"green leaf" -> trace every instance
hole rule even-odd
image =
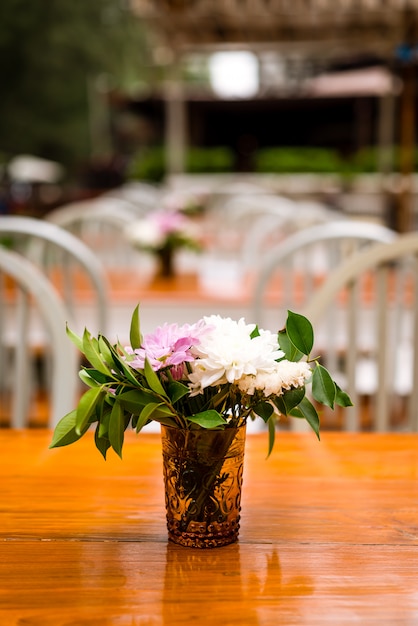
[[[88,429],[90,424],[88,422],[78,434],[75,427],[76,422],[77,410],[74,409],[62,418],[55,427],[52,440],[48,448],[60,447],[68,445],[75,442],[81,438]]]
[[[150,403],[143,407],[143,408],[140,414],[141,419],[144,419],[151,420],[154,413],[158,416],[158,412],[157,410],[158,408],[164,406],[160,403],[156,402],[154,403]],[[164,415],[165,414],[163,412],[162,415]],[[168,414],[166,413],[165,413],[166,416]]]
[[[143,418],[142,414],[138,416],[136,420],[136,426],[135,424],[136,432],[139,433],[142,429],[142,428],[152,421],[145,416]]]
[[[138,381],[134,374],[133,370],[132,369],[127,362],[126,362],[121,358],[119,356],[120,370],[126,377],[128,381],[132,384],[136,386],[138,385]]]
[[[252,339],[256,337],[260,336],[260,334],[258,326],[256,324],[256,326],[252,332],[251,331],[250,338]]]
[[[111,365],[113,360],[111,351],[109,348],[109,343],[106,338],[101,335],[99,335],[98,342],[99,350],[101,354],[103,359],[110,368]]]
[[[309,355],[312,349],[314,340],[314,335],[313,328],[309,320],[306,317],[288,310],[288,315],[286,323],[286,329],[289,339],[295,347],[305,355]]]
[[[145,359],[144,370],[144,374],[147,382],[151,390],[158,394],[162,396],[167,397],[166,392],[161,383],[156,373],[152,368],[148,360],[149,359]]]
[[[168,426],[174,427],[178,427],[178,422],[172,417],[167,416],[162,414],[155,413],[152,418],[154,422],[155,421],[161,424]]]
[[[336,396],[336,386],[328,371],[324,366],[317,364],[313,372],[312,381],[312,394],[315,400],[333,409]]]
[[[274,411],[273,407],[272,407],[271,403],[265,402],[259,402],[253,409],[253,411],[263,419],[265,423],[267,423]]]
[[[96,448],[97,448],[104,458],[106,461],[106,455],[107,451],[111,445],[109,439],[106,437],[100,437],[99,432],[99,424],[95,431],[95,442]]]
[[[71,330],[67,324],[66,329],[66,333],[67,335],[78,349],[80,352],[84,353],[83,350],[83,342],[81,338],[72,331]]]
[[[110,375],[111,373],[107,365],[104,361],[100,353],[99,348],[99,343],[96,338],[91,336],[86,328],[83,335],[83,351],[86,357],[93,367],[97,370],[105,374]]]
[[[91,387],[108,383],[114,381],[114,378],[102,373],[95,369],[91,368],[82,368],[79,373],[80,379],[86,384]]]
[[[142,410],[140,415],[141,421],[146,420],[148,421],[153,420],[170,426],[176,426],[176,420],[171,418],[176,417],[171,410],[167,406],[162,403],[149,403]]]
[[[208,429],[215,428],[219,426],[224,426],[226,423],[225,419],[214,409],[209,410],[197,413],[190,417],[187,417],[187,421],[197,424],[204,428]]]
[[[141,347],[142,342],[142,338],[140,330],[139,306],[139,303],[135,309],[132,316],[130,328],[130,342],[132,349],[136,349]]]
[[[267,458],[269,457],[273,449],[275,441],[275,418],[272,414],[267,422],[269,437],[268,451]]]
[[[120,373],[126,377],[128,381],[134,385],[138,385],[138,381],[135,376],[134,372],[130,366],[124,355],[119,354],[115,347],[110,344],[107,339],[103,337],[103,340],[106,345],[110,355],[112,361],[115,368]]]
[[[109,425],[111,412],[111,409],[107,407],[105,409],[102,407],[101,415],[99,420],[98,429],[98,436],[101,438],[108,438]]]
[[[284,353],[287,360],[296,362],[301,360],[304,355],[301,351],[296,348],[294,344],[290,340],[286,330],[280,330],[278,334],[278,342],[281,349]]]
[[[290,412],[290,416],[298,418],[304,418],[309,424],[314,431],[319,440],[320,438],[319,430],[320,426],[320,423],[318,414],[315,408],[307,397],[305,397],[298,406]]]
[[[106,359],[106,363],[109,362],[109,367],[118,371],[119,372],[123,372],[123,364],[124,362],[121,358],[116,348],[116,346],[112,346],[107,338],[102,335],[99,340],[99,347],[104,345],[105,351],[103,354],[103,358]]]
[[[108,433],[108,437],[111,445],[115,452],[122,458],[122,450],[124,438],[125,423],[124,416],[124,412],[122,407],[120,403],[116,400],[112,408],[110,416]]]
[[[97,404],[104,393],[100,387],[90,389],[84,393],[79,402],[77,409],[77,413],[75,427],[76,433],[80,434],[88,423],[91,416],[94,412]]]
[[[97,387],[101,386],[102,383],[100,383],[88,374],[86,370],[85,369],[81,369],[78,374],[83,383],[89,387]]]
[[[189,388],[185,385],[177,381],[169,383],[168,390],[168,394],[173,404],[183,397],[189,393]]]
[[[287,391],[281,396],[277,396],[273,401],[279,410],[283,415],[288,415],[293,408],[300,404],[305,395],[305,390],[304,386],[299,388],[291,389]]]
[[[147,392],[143,390],[138,389],[134,389],[122,393],[118,395],[118,401],[120,402],[124,409],[134,414],[139,415],[141,412],[144,406],[151,402],[153,400],[157,400],[160,398],[152,392]]]
[[[336,395],[335,400],[336,404],[344,408],[347,407],[353,406],[353,403],[349,395],[338,386],[334,380],[334,383],[336,387]]]

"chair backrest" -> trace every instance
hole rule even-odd
[[[369,427],[382,431],[399,428],[418,431],[418,233],[410,233],[388,243],[377,244],[355,254],[334,270],[315,294],[305,312],[316,328],[317,334],[314,351],[320,351],[330,368],[346,387],[354,401],[354,407],[345,410],[347,430],[356,430],[363,426],[360,417],[367,420],[366,407],[369,411]]]
[[[76,325],[73,330],[81,332],[87,323],[92,332],[106,333],[108,324],[108,282],[103,265],[93,251],[76,236],[55,224],[39,219],[21,216],[0,216],[0,239],[8,239],[10,245],[41,268],[54,284],[63,298],[71,317],[68,321]],[[89,312],[88,321],[85,317],[85,311]]]
[[[89,246],[100,259],[107,269],[126,267],[133,264],[138,256],[138,252],[131,246],[125,232],[138,218],[138,213],[130,207],[128,203],[117,198],[105,197],[95,199],[75,202],[57,208],[47,214],[45,219],[71,232],[82,240]]]
[[[142,181],[130,181],[105,193],[101,198],[116,198],[126,202],[128,208],[142,216],[151,210],[160,209],[162,201],[163,190],[153,184]]]
[[[304,201],[292,201],[286,210],[263,214],[256,218],[250,228],[248,228],[244,236],[242,246],[242,257],[241,261],[245,272],[254,272],[269,250],[297,231],[306,229],[317,224],[327,224],[333,221],[341,219],[341,214],[331,209],[326,205],[318,202]]]
[[[382,225],[370,222],[346,220],[338,220],[323,224],[317,224],[294,233],[267,252],[258,267],[254,279],[251,300],[251,319],[264,328],[275,330],[285,321],[287,309],[302,312],[309,302],[313,294],[327,276],[338,264],[358,250],[373,243],[393,241],[397,236],[396,232]]]
[[[208,254],[234,260],[246,271],[246,260],[244,256],[244,252],[247,245],[247,239],[255,229],[255,225],[265,218],[269,218],[272,222],[282,224],[295,212],[295,203],[290,199],[270,194],[253,193],[248,195],[240,194],[232,195],[221,202],[220,200],[205,211],[204,220],[204,228],[207,240],[207,248]]]
[[[10,426],[20,429],[26,425],[31,402],[35,401],[33,395],[35,380],[31,372],[34,356],[42,352],[42,357],[48,364],[47,392],[49,396],[47,404],[49,408],[48,426],[54,427],[59,420],[75,406],[78,377],[78,353],[66,336],[66,324],[68,315],[63,302],[52,285],[39,269],[28,260],[14,251],[0,247],[0,394],[5,403],[9,398],[12,404]]]

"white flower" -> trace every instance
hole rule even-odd
[[[197,393],[207,387],[224,383],[234,383],[246,375],[255,375],[261,372],[268,372],[273,370],[277,364],[276,360],[283,356],[283,352],[279,349],[276,336],[268,331],[261,331],[259,336],[251,338],[251,334],[255,328],[255,324],[246,324],[243,318],[238,321],[214,315],[203,319],[209,327],[209,331],[202,336],[199,345],[192,350],[197,359],[192,363],[192,371],[189,376],[192,390]]]
[[[134,222],[135,223],[130,224],[126,231],[129,240],[135,244],[143,248],[150,248],[157,249],[163,245],[165,240],[165,233],[162,232],[157,222],[149,219],[142,219]]]
[[[266,398],[273,396],[281,395],[288,389],[299,387],[303,387],[310,378],[311,374],[311,370],[308,363],[303,361],[299,362],[295,362],[284,360],[276,364],[275,369],[269,372],[260,372],[254,375],[245,375],[237,382],[240,391],[248,395],[253,395],[257,391],[262,391]]]

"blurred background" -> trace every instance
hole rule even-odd
[[[75,3],[70,0],[41,0],[29,4],[20,0],[3,0],[0,9],[0,60],[3,85],[0,107],[1,212],[40,216],[65,202],[93,197],[133,179],[178,186],[192,175],[208,187],[213,184],[207,174],[229,175],[230,179],[254,183],[263,179],[275,191],[291,196],[304,194],[355,214],[369,213],[400,232],[415,228],[416,114],[416,66],[418,57],[417,8],[416,1],[341,0],[332,3],[325,0],[225,0],[218,2],[203,0],[91,0],[87,3]]]
[[[289,309],[319,316],[317,353],[340,367],[349,367],[350,395],[363,398],[361,422],[369,429],[378,415],[381,431],[389,424],[389,398],[397,400],[390,426],[417,428],[418,338],[418,299],[412,297],[418,272],[396,275],[402,263],[386,263],[388,286],[380,289],[380,275],[367,283],[357,304],[345,307],[331,328],[327,316],[314,307],[314,293],[346,257],[374,243],[390,243],[418,229],[417,75],[418,55],[418,0],[90,0],[81,3],[70,0],[2,0],[0,8],[0,233],[3,273],[10,272],[14,250],[26,256],[48,276],[63,302],[62,322],[53,314],[59,340],[48,343],[26,319],[32,303],[27,293],[35,278],[25,276],[23,314],[16,314],[20,301],[9,282],[0,280],[0,340],[6,339],[0,358],[0,423],[25,424],[31,383],[49,391],[53,368],[47,363],[45,346],[59,347],[59,359],[68,343],[64,332],[66,320],[79,333],[84,327],[127,342],[132,309],[141,301],[141,329],[145,333],[166,322],[191,323],[208,313],[252,319],[263,328],[276,329]],[[73,406],[67,380],[79,381],[68,357],[59,378],[68,400],[55,407],[51,424]],[[345,334],[344,322],[356,319],[359,329],[357,344]],[[10,418],[10,395],[18,399],[16,417]],[[389,373],[376,378],[386,362]],[[356,415],[349,428],[356,429],[360,423]],[[393,393],[388,381],[400,382]],[[376,409],[370,399],[374,395],[380,403]],[[24,353],[18,343],[28,338]],[[18,365],[14,375],[10,363]]]

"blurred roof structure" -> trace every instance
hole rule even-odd
[[[377,95],[380,101],[378,125],[379,146],[383,155],[394,142],[394,113],[393,96],[400,96],[400,123],[401,168],[403,175],[412,173],[417,121],[415,117],[418,58],[418,0],[131,0],[132,11],[148,25],[154,39],[155,56],[168,66],[177,67],[186,56],[201,53],[208,55],[223,50],[247,50],[257,54],[260,67],[260,87],[257,97],[295,96],[303,86],[305,98]],[[184,95],[178,73],[173,73],[166,90],[168,163],[170,172],[181,172],[184,162],[185,112],[182,102]],[[406,190],[399,208],[400,231],[406,230],[410,212],[410,192]],[[369,71],[342,75],[334,72],[340,70],[356,70],[369,67]],[[382,158],[382,172],[390,168],[389,160]],[[280,76],[281,60],[285,60],[285,69]]]
[[[132,7],[135,13],[150,24],[154,32],[170,49],[181,50],[205,46],[218,48],[239,45],[247,47],[264,46],[304,44],[306,48],[316,46],[329,51],[335,50],[355,52],[359,50],[369,50],[385,56],[392,54],[396,45],[415,38],[418,9],[418,0],[132,0]]]

